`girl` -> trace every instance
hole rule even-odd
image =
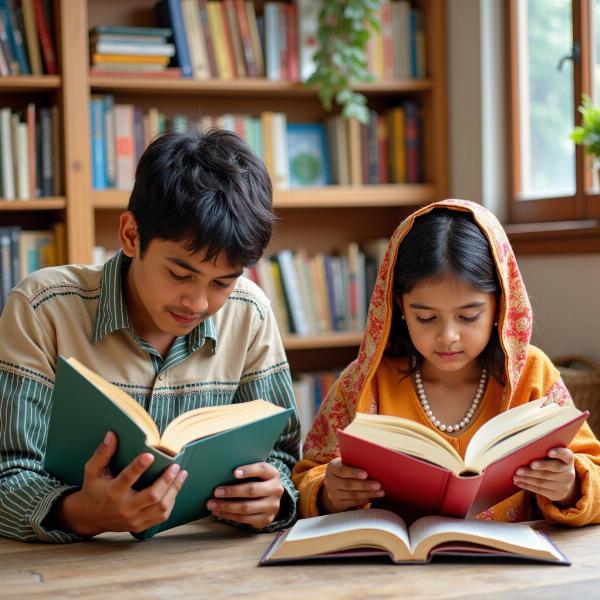
[[[474,432],[496,414],[544,395],[561,404],[572,401],[558,371],[541,351],[530,344],[532,317],[527,294],[513,253],[503,228],[491,213],[475,203],[449,199],[426,207],[409,216],[397,229],[389,243],[371,299],[367,325],[357,360],[348,366],[326,397],[305,442],[304,459],[294,468],[293,479],[300,492],[300,516],[305,517],[357,508],[385,495],[380,483],[369,479],[366,472],[341,463],[335,432],[350,423],[357,412],[399,415],[427,425],[444,437],[462,456]],[[600,444],[585,423],[568,448],[556,448],[515,473],[514,482],[522,491],[480,514],[478,518],[508,521],[530,520],[540,513],[550,521],[576,526],[600,521]]]

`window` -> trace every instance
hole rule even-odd
[[[510,114],[511,131],[510,162],[512,167],[511,182],[510,221],[514,223],[562,221],[582,221],[600,218],[600,200],[597,174],[591,160],[568,137],[579,118],[577,110],[583,93],[591,95],[595,103],[600,105],[600,0],[507,0],[508,9]]]

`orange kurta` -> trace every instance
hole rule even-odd
[[[300,492],[299,512],[302,517],[319,515],[317,502],[328,462],[340,455],[335,432],[350,423],[357,411],[402,416],[419,422],[431,428],[444,437],[463,457],[468,442],[481,425],[500,412],[545,395],[559,403],[572,402],[558,371],[542,351],[529,344],[532,319],[528,298],[512,250],[503,230],[493,215],[478,205],[463,201],[447,201],[429,206],[414,214],[402,223],[391,238],[372,297],[366,329],[358,357],[342,374],[324,401],[307,437],[303,458],[294,469],[293,480]],[[392,279],[397,249],[416,216],[433,209],[437,206],[471,212],[488,239],[495,260],[502,289],[498,330],[505,356],[506,385],[490,379],[476,415],[467,428],[455,435],[443,433],[433,426],[423,411],[410,377],[402,376],[398,369],[406,369],[407,360],[384,356],[392,315]],[[480,514],[479,518],[507,521],[519,521],[534,518],[536,505],[546,519],[568,525],[577,526],[600,521],[600,444],[585,423],[569,446],[575,454],[575,466],[580,488],[580,497],[572,507],[560,508],[544,497],[522,491]]]

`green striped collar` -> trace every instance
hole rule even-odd
[[[145,350],[154,353],[150,345],[138,336],[129,318],[122,292],[122,272],[127,269],[132,260],[120,250],[104,264],[100,296],[92,333],[92,340],[93,344],[110,334],[121,329],[129,329],[137,344]],[[203,346],[207,338],[212,341],[212,352],[216,352],[217,332],[213,318],[208,318],[191,331],[187,336],[187,350],[191,353]],[[178,348],[183,344],[184,337],[176,341]]]

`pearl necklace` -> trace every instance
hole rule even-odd
[[[414,376],[418,396],[426,415],[439,431],[453,433],[465,428],[472,418],[479,404],[485,390],[487,379],[487,369],[483,368],[481,374],[479,384],[473,400],[461,421],[453,425],[446,425],[436,418],[431,409],[425,392],[420,371],[416,369]]]

